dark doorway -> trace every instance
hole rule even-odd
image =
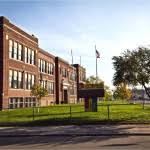
[[[68,102],[68,91],[66,90],[64,90],[64,103],[67,104]]]

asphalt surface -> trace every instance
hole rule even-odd
[[[93,125],[77,126],[71,125],[69,126],[58,126],[36,127],[0,127],[0,150],[19,149],[31,149],[33,150],[42,149],[59,150],[57,149],[66,150],[74,149],[81,150],[85,150],[83,149],[90,150],[92,149],[111,150],[121,149],[126,150],[150,150],[150,125]]]

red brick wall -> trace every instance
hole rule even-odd
[[[4,108],[8,108],[8,105],[9,97],[21,97],[30,96],[30,92],[22,89],[10,89],[9,86],[9,69],[16,69],[22,71],[31,73],[37,76],[38,76],[38,71],[37,67],[38,59],[36,56],[36,66],[24,63],[24,62],[11,59],[9,59],[9,39],[10,39],[14,40],[23,45],[23,50],[25,46],[26,46],[34,50],[38,53],[38,45],[37,40],[33,38],[27,34],[11,24],[6,20],[5,19],[4,29],[3,38],[0,39],[3,39],[3,49],[2,47],[3,53],[3,57],[0,58],[3,58],[3,91],[4,95],[3,98],[3,102],[2,107]],[[9,29],[12,28],[14,29]],[[13,31],[14,30],[16,31]]]

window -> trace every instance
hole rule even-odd
[[[47,84],[47,81],[46,80],[42,80],[41,82],[41,86],[44,88],[46,88]]]
[[[26,47],[25,48],[25,63],[29,63],[30,64],[35,65],[35,51],[30,49]]]
[[[45,72],[45,62],[46,61],[42,60],[42,72]]]
[[[35,51],[32,50],[31,60],[31,64],[33,64],[34,66],[35,62]]]
[[[70,80],[75,81],[76,79],[76,73],[74,72],[70,72]]]
[[[76,87],[75,86],[71,86],[70,89],[70,95],[75,95],[76,94],[75,90],[76,92]]]
[[[30,90],[31,88],[35,83],[35,75],[29,74],[30,73],[25,73],[25,88]]]
[[[42,60],[38,59],[38,68],[41,73],[41,61]]]
[[[54,73],[54,65],[51,63],[47,63],[47,73],[51,75],[55,74]]]
[[[22,58],[22,45],[18,44],[18,60],[20,60],[21,62]]]
[[[9,58],[13,58],[13,41],[11,40],[9,40]]]
[[[38,62],[38,67],[40,72],[47,73],[51,75],[55,74],[54,73],[54,64],[46,62],[45,60],[39,59]]]
[[[27,107],[31,107],[36,106],[36,99],[35,98],[27,97],[26,97],[24,101],[24,106]]]
[[[62,70],[62,76],[66,78],[68,74],[67,70],[68,69],[64,68]]]
[[[10,98],[9,101],[9,108],[12,109],[25,107],[24,106],[23,98],[19,97],[12,97],[14,98]]]
[[[23,75],[22,72],[14,70],[9,70],[9,86],[10,88],[21,89],[23,88],[23,77],[22,79]]]
[[[45,80],[41,81],[41,86],[44,88],[46,88],[49,94],[54,94],[54,82],[49,81]]]
[[[27,52],[27,47],[25,47],[25,54],[24,52],[25,63],[29,62],[27,60],[28,56],[27,58],[27,54],[28,50]]]
[[[47,84],[47,89],[49,94],[54,94],[54,82],[52,82],[48,81]]]
[[[17,59],[17,44],[18,43],[14,42],[14,59]]]
[[[9,40],[9,58],[11,58],[22,61],[22,45],[12,40]]]
[[[24,99],[21,97],[12,97],[10,98],[9,99],[9,108],[11,109],[20,108],[27,107],[31,107],[36,106],[36,99],[31,97],[27,97]]]
[[[13,78],[13,74],[12,70],[9,70],[9,86],[11,89],[13,82],[12,84]]]
[[[22,82],[23,84],[22,80],[23,82],[22,76],[23,78],[22,72],[18,72],[18,88],[22,88],[23,87]]]

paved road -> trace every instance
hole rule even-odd
[[[30,149],[35,150],[40,149],[59,150],[93,150],[91,149],[98,150],[119,150],[117,149],[126,150],[149,150],[150,148],[150,136],[129,136],[125,135],[127,136],[48,136],[20,137],[1,137],[0,140],[0,150],[19,149],[17,150],[26,149]]]
[[[39,149],[60,150],[58,149],[65,150],[75,150],[73,149],[82,150],[93,150],[91,149],[112,150],[120,149],[127,150],[150,150],[150,125],[89,125],[79,126],[72,125],[68,126],[58,126],[36,127],[0,127],[0,150],[19,149],[17,150],[24,149],[30,149],[35,150]]]

